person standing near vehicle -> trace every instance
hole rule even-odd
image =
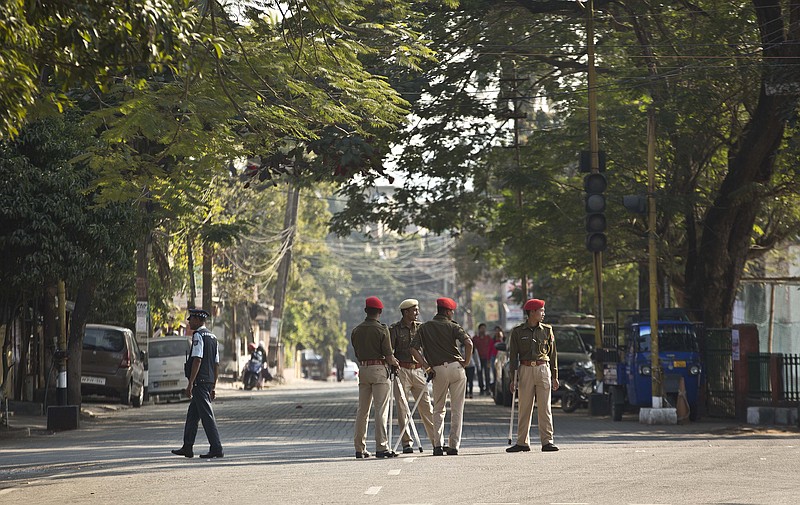
[[[401,320],[391,325],[389,329],[394,354],[399,363],[398,380],[395,384],[395,394],[398,404],[398,423],[401,428],[405,426],[408,413],[409,402],[412,397],[420,402],[417,410],[420,414],[425,430],[433,446],[436,446],[436,433],[433,422],[433,412],[427,386],[427,378],[422,366],[414,357],[410,350],[411,342],[420,324],[417,320],[419,313],[419,302],[415,299],[405,299],[399,307],[402,316]],[[403,445],[403,453],[414,453],[413,443],[409,429],[403,431],[402,441]],[[400,387],[405,394],[407,402],[401,401]]]
[[[198,429],[198,424],[202,421],[203,428],[210,445],[210,452],[200,455],[201,458],[222,458],[224,454],[211,402],[216,398],[215,387],[218,376],[219,355],[217,338],[205,326],[205,321],[211,315],[204,310],[196,309],[189,309],[189,327],[193,330],[192,347],[190,355],[191,365],[188,384],[185,393],[190,400],[185,423],[182,448],[170,451],[174,454],[190,458],[193,457],[193,447]]]
[[[396,367],[398,363],[393,354],[388,328],[379,322],[383,307],[381,300],[374,296],[366,299],[365,306],[366,319],[352,330],[351,340],[359,366],[359,402],[356,416],[354,440],[355,457],[359,459],[371,456],[366,450],[367,421],[373,402],[375,403],[375,425],[374,430],[376,446],[376,457],[383,458],[398,456],[390,449],[387,434],[387,424],[390,384],[389,378],[390,372],[389,366]]]
[[[537,406],[539,434],[543,452],[551,452],[560,450],[554,444],[554,435],[551,405],[551,393],[559,387],[557,355],[556,345],[552,327],[542,323],[545,313],[543,299],[529,299],[523,307],[526,317],[526,321],[512,329],[509,341],[508,353],[511,376],[510,391],[513,392],[517,386],[517,369],[518,373],[519,390],[518,394],[519,404],[518,431],[516,444],[506,449],[506,452],[530,452],[529,435],[534,398]]]
[[[466,386],[466,376],[464,367],[468,365],[473,351],[472,340],[462,327],[452,320],[456,307],[456,302],[449,298],[438,298],[437,303],[437,314],[433,319],[422,324],[412,340],[411,351],[418,362],[422,363],[427,373],[433,372],[434,415],[433,419],[437,437],[433,452],[434,456],[449,455],[457,455],[460,447]],[[444,425],[447,393],[451,397],[451,422],[449,436],[449,446],[444,447]],[[465,357],[459,352],[459,343],[464,343]]]
[[[346,357],[343,351],[337,348],[333,359],[336,371],[337,382],[342,382],[344,379],[344,372],[346,361]]]
[[[476,334],[473,338],[473,342],[479,358],[478,381],[481,395],[489,394],[490,378],[489,362],[490,354],[490,347],[493,347],[492,337],[486,333],[486,323],[480,323]]]

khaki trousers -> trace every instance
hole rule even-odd
[[[466,377],[465,370],[459,362],[453,362],[433,367],[435,374],[433,381],[433,389],[434,401],[433,414],[434,428],[436,432],[436,441],[433,447],[444,447],[444,425],[447,394],[450,394],[451,411],[448,447],[458,449],[460,446],[466,386]]]
[[[374,451],[378,452],[390,450],[387,435],[387,423],[390,385],[387,367],[383,365],[359,366],[359,402],[356,416],[354,440],[355,452],[366,452],[366,436],[368,420],[372,404],[375,404],[374,430],[376,446]]]
[[[530,446],[529,430],[531,422],[534,401],[535,397],[538,413],[538,424],[540,440],[542,445],[553,443],[554,432],[551,405],[551,372],[548,364],[531,366],[520,365],[519,372],[519,390],[518,394],[519,404],[519,415],[517,445]]]
[[[420,406],[416,409],[419,413],[429,440],[435,447],[437,439],[433,421],[433,412],[427,386],[426,376],[422,368],[410,369],[399,367],[398,372],[398,379],[395,385],[395,396],[397,400],[397,416],[399,428],[402,432],[406,422],[407,414],[413,407],[412,402],[419,397]],[[402,439],[403,446],[413,446],[412,433],[410,424],[403,434]],[[404,406],[400,396],[400,387],[403,391],[407,402]]]

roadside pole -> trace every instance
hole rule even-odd
[[[652,105],[648,108],[648,147],[647,158],[648,180],[648,260],[650,327],[651,335],[650,339],[652,391],[652,409],[662,409],[662,373],[659,355],[658,328],[657,260],[656,227],[655,176],[655,147],[656,141],[655,128],[656,122],[654,109]]]

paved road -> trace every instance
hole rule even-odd
[[[616,424],[607,418],[587,417],[585,409],[569,415],[555,410],[556,442],[561,452],[505,454],[510,409],[496,406],[487,397],[467,400],[461,456],[432,457],[429,443],[424,443],[425,452],[387,460],[356,460],[353,456],[353,424],[358,388],[352,383],[300,382],[263,391],[221,390],[216,407],[226,458],[212,461],[174,457],[168,451],[179,446],[187,403],[181,402],[117,410],[83,423],[80,430],[50,434],[36,431],[32,437],[0,440],[0,504],[111,503],[174,504],[178,503],[343,504],[419,505],[424,504],[684,504],[688,503],[749,504],[795,504],[800,476],[800,437],[797,432],[747,429],[732,423],[704,421],[684,426],[645,426],[632,416]],[[206,452],[205,440],[201,429],[195,452]],[[373,450],[370,433],[367,450]]]

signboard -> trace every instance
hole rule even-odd
[[[148,332],[148,301],[137,301],[136,306],[136,320],[135,331],[137,336],[142,335],[147,336]]]
[[[500,317],[499,309],[499,305],[497,301],[487,301],[484,306],[485,316],[485,321],[499,321]]]
[[[732,329],[731,333],[731,337],[732,357],[733,361],[739,361],[741,356],[740,355],[740,337],[738,329]]]
[[[270,341],[276,343],[277,343],[280,335],[281,323],[281,318],[271,318],[270,337]]]

